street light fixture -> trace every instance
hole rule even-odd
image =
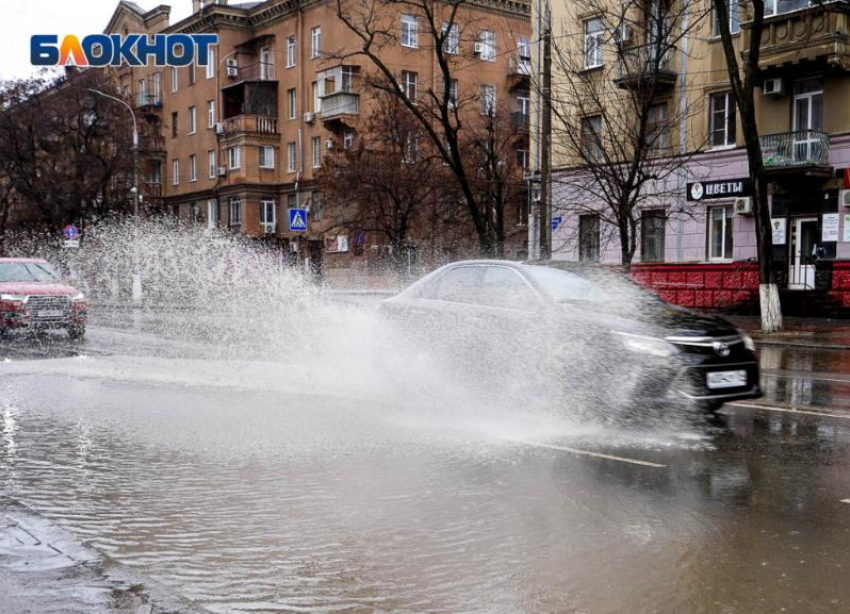
[[[133,124],[133,185],[131,191],[134,196],[134,225],[133,248],[133,268],[132,299],[135,306],[140,305],[143,297],[138,249],[139,229],[139,212],[140,194],[138,182],[139,162],[139,139],[138,126],[134,110],[126,101],[93,88],[86,88],[91,93],[119,103],[126,107],[130,113]]]

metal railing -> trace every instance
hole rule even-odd
[[[245,114],[225,119],[225,131],[227,134],[243,132],[249,132],[265,134],[278,134],[278,119],[274,117]]]
[[[237,80],[242,81],[273,81],[277,79],[276,75],[275,64],[266,62],[258,62],[237,67]]]
[[[514,128],[524,129],[528,129],[529,125],[529,114],[521,111],[511,112],[511,126]]]
[[[158,93],[152,93],[144,91],[140,91],[136,93],[135,100],[135,106],[138,108],[153,106],[157,107],[161,106],[161,95]]]
[[[348,92],[338,92],[321,98],[321,115],[323,119],[326,119],[342,115],[359,115],[359,94]]]
[[[651,79],[666,81],[675,80],[676,74],[671,65],[671,50],[660,51],[656,45],[641,45],[624,49],[618,51],[617,67],[617,81],[629,81]]]
[[[829,135],[820,131],[810,130],[781,133],[762,136],[760,140],[763,159],[766,168],[781,168],[814,165],[829,165]]]

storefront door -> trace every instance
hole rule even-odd
[[[805,290],[815,288],[815,282],[814,251],[817,243],[818,219],[814,218],[797,218],[792,220],[790,248],[789,289]]]

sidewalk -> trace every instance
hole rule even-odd
[[[28,508],[8,498],[0,496],[0,614],[210,614],[205,610],[182,598],[172,595],[169,590],[83,543],[72,534],[40,516]]]
[[[788,317],[784,318],[785,330],[781,332],[768,334],[760,332],[760,319],[756,316],[728,316],[729,320],[744,330],[750,333],[758,345],[763,346],[777,345],[782,346],[814,348],[841,350],[850,350],[850,320],[841,320],[821,318],[806,318]]]

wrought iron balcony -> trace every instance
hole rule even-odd
[[[634,88],[644,84],[653,83],[658,85],[671,86],[675,84],[677,77],[677,73],[671,66],[671,53],[667,50],[661,54],[657,45],[641,45],[620,50],[618,54],[616,69],[615,83],[622,88]]]
[[[235,79],[238,81],[277,81],[275,66],[273,63],[265,62],[256,62],[250,64],[237,66]]]
[[[825,132],[810,130],[790,132],[767,135],[761,137],[761,146],[765,169],[779,169],[812,166],[829,166],[829,136]]]
[[[350,92],[341,91],[322,97],[321,102],[321,114],[322,120],[326,120],[335,119],[345,115],[355,116],[359,115],[359,94]]]
[[[138,108],[153,107],[161,107],[161,95],[157,93],[151,93],[144,91],[136,92],[135,101],[135,106]]]

